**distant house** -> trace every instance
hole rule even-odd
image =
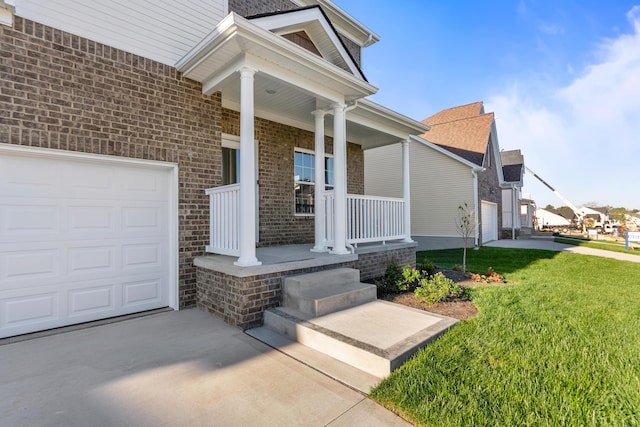
[[[539,208],[535,211],[536,220],[539,229],[556,228],[562,228],[571,226],[571,220],[563,216],[559,211],[555,210]]]
[[[459,206],[466,203],[473,212],[478,225],[474,239],[474,244],[479,245],[499,238],[499,231],[502,226],[502,185],[504,181],[495,122],[493,113],[485,113],[483,103],[478,102],[443,110],[421,121],[431,129],[418,137],[412,136],[408,143],[410,161],[411,231],[412,238],[418,243],[418,249],[454,248],[462,246],[462,240],[457,230],[456,221]],[[365,193],[378,196],[397,197],[401,196],[401,143],[365,151]]]
[[[504,183],[502,186],[502,223],[503,237],[515,239],[521,230],[522,224],[521,211],[522,197],[521,192],[523,184],[524,168],[524,158],[520,150],[500,151]]]

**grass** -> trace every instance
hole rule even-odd
[[[616,252],[626,253],[634,255],[640,255],[640,251],[635,247],[635,243],[630,243],[630,249],[628,252],[625,248],[625,243],[605,240],[599,241],[581,239],[557,237],[553,240],[557,243],[560,243],[578,246],[582,246],[591,248],[611,251]]]
[[[468,251],[468,271],[483,272],[490,266],[516,284],[497,287],[473,288],[471,297],[479,309],[479,315],[458,325],[421,351],[372,391],[372,398],[417,424],[429,426],[559,426],[640,426],[640,264],[569,253],[482,247],[479,251]],[[462,262],[462,250],[420,252],[419,257],[427,257],[443,268]]]

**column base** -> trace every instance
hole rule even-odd
[[[340,255],[349,254],[351,253],[348,249],[344,248],[334,248],[328,252],[331,254]]]
[[[312,252],[317,253],[324,253],[329,252],[329,249],[327,247],[321,246],[315,246],[309,250]]]
[[[245,267],[258,266],[263,264],[255,258],[251,258],[247,259],[238,258],[238,260],[233,263],[236,266],[243,267]]]

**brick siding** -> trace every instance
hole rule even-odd
[[[499,185],[498,174],[494,154],[492,151],[494,148],[492,144],[489,144],[488,152],[486,157],[490,157],[491,161],[490,166],[485,169],[484,171],[478,173],[478,193],[479,199],[495,203],[497,204],[497,210],[498,222],[497,226],[498,234],[498,238],[502,237],[500,230],[502,230],[502,191]],[[480,206],[479,209],[478,216],[479,220],[479,224],[478,224],[480,236],[482,236],[482,214]]]
[[[416,262],[416,244],[412,244],[408,247],[386,250],[378,250],[374,252],[366,253],[359,253],[355,268],[359,269],[361,280],[366,281],[378,278],[383,277],[387,267],[393,260],[402,266],[410,265],[415,268]]]
[[[192,258],[202,254],[208,239],[208,201],[204,189],[221,184],[221,102],[219,94],[209,97],[203,96],[199,83],[181,78],[174,68],[15,16],[14,28],[0,25],[0,143],[4,143],[177,163],[179,168],[179,306],[185,307],[194,305],[196,296],[196,274]]]
[[[197,267],[198,284],[197,289],[197,305],[201,310],[209,312],[221,318],[230,325],[237,326],[243,329],[247,329],[262,325],[263,321],[263,313],[266,308],[281,306],[282,300],[282,292],[284,277],[314,272],[329,269],[344,267],[354,268],[354,262],[346,262],[329,266],[304,268],[282,272],[246,277],[238,277],[200,267]]]

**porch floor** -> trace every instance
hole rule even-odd
[[[358,254],[375,252],[380,250],[399,249],[415,245],[415,243],[407,243],[399,241],[395,241],[384,244],[361,244],[355,249],[355,253],[340,255],[331,254],[327,252],[321,253],[310,251],[314,244],[298,244],[277,246],[261,247],[256,249],[256,258],[263,263],[259,266],[241,267],[233,265],[237,258],[232,256],[209,254],[195,258],[194,262],[196,266],[238,277],[245,277],[322,266],[345,263],[358,260]]]

